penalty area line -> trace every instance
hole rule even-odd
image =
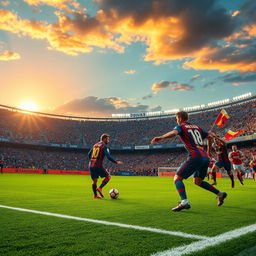
[[[160,229],[148,227],[144,227],[135,225],[132,225],[114,222],[100,220],[78,217],[67,215],[59,214],[48,212],[34,210],[22,208],[12,207],[4,205],[0,205],[0,208],[3,208],[17,211],[24,212],[32,213],[41,215],[52,216],[60,218],[69,219],[87,222],[92,223],[101,224],[111,226],[115,226],[125,228],[133,229],[143,231],[147,231],[157,233],[164,234],[186,238],[196,239],[200,240],[204,239],[204,240],[209,238],[209,237],[192,234],[185,233],[176,231],[171,231]]]
[[[186,245],[170,249],[170,250],[163,251],[158,253],[152,254],[152,256],[178,256],[187,255],[193,252],[201,251],[202,250],[212,246],[216,246],[216,245],[220,244],[247,234],[256,231],[256,224],[255,224],[233,230],[214,237],[210,237],[207,239],[191,243],[191,244]]]

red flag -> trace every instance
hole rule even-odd
[[[226,111],[225,111],[223,108],[215,121],[215,124],[220,127],[223,127],[228,119],[230,118]]]
[[[224,137],[224,138],[226,141],[231,140],[243,133],[245,132],[243,131],[234,132],[230,130],[229,129],[227,133]]]

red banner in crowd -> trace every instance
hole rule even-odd
[[[72,175],[88,175],[91,173],[88,171],[79,171],[73,170],[75,171],[69,170],[49,170],[48,169],[47,174],[57,174]]]

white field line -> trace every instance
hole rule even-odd
[[[211,237],[207,239],[195,242],[192,243],[187,245],[178,247],[168,250],[157,253],[152,255],[153,256],[180,256],[188,254],[202,250],[212,246],[214,246],[239,237],[248,233],[256,231],[256,224],[255,224],[248,226],[244,227],[224,233],[220,235],[214,236],[216,237]]]
[[[165,234],[175,236],[179,236],[185,238],[200,239],[200,240],[204,239],[208,239],[209,237],[191,234],[180,232],[164,230],[155,228],[145,227],[134,225],[125,224],[100,220],[91,219],[85,218],[66,215],[47,212],[39,211],[28,209],[13,207],[8,206],[4,205],[0,205],[0,208],[2,208],[19,211],[23,212],[27,212],[37,214],[43,215],[52,216],[60,218],[76,220],[93,223],[119,227],[126,228],[134,229],[143,231],[147,231],[157,233]]]

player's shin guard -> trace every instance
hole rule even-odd
[[[97,189],[96,191],[97,185],[96,184],[92,184],[92,189],[95,197],[96,195],[97,197]]]
[[[176,179],[175,181],[175,185],[181,199],[182,200],[187,199],[187,197],[185,187],[183,181],[179,179]]]
[[[206,181],[202,181],[202,182],[199,186],[217,195],[218,193],[219,195],[220,191],[207,182]]]
[[[102,188],[110,181],[111,177],[109,174],[107,177],[105,177],[104,181],[103,179],[101,186],[100,184],[100,188]]]

